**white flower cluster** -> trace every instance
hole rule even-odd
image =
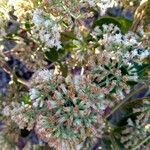
[[[98,42],[100,45],[104,45],[107,50],[112,48],[113,45],[117,45],[117,47],[120,46],[122,47],[123,46],[125,47],[138,45],[139,44],[138,40],[138,36],[135,36],[137,35],[131,32],[126,33],[128,34],[123,35],[118,27],[113,24],[108,24],[110,25],[103,24],[101,29],[97,26],[91,34],[93,38],[98,40]],[[103,38],[98,39],[97,36],[101,36]]]
[[[28,130],[31,130],[33,128],[34,124],[34,120],[31,120],[30,117],[29,117],[22,112],[24,112],[26,108],[25,106],[15,102],[13,102],[9,105],[6,105],[2,111],[2,114],[7,117],[10,117],[12,121],[13,121],[18,125],[20,129],[24,129],[26,126]]]
[[[14,115],[11,116],[11,120],[15,122],[19,127],[21,129],[23,129],[27,127],[27,131],[28,129],[29,131],[33,129],[34,124],[34,120],[31,121],[30,117],[29,117],[26,115],[22,113],[18,113],[20,114]]]
[[[40,91],[39,91],[35,88],[31,88],[29,91],[30,98],[32,101],[33,108],[34,107],[39,107],[37,106],[42,107],[43,106],[43,102],[41,96]]]
[[[36,9],[33,13],[33,18],[32,19],[33,23],[37,26],[42,26],[42,25],[45,21],[44,17],[41,15],[45,12],[44,11],[40,9]]]
[[[35,25],[35,31],[33,30],[35,33],[38,32],[38,35],[41,41],[42,42],[48,47],[52,48],[53,47],[57,47],[55,48],[59,49],[61,48],[60,35],[60,28],[58,24],[56,22],[56,18],[54,16],[50,15],[45,16],[45,12],[44,11],[40,9],[36,9],[35,11],[34,9],[33,16],[32,20]]]
[[[133,47],[129,50],[131,51],[126,51],[123,57],[124,58],[123,61],[130,66],[131,66],[131,61],[129,60],[133,60],[140,64],[141,64],[144,59],[150,56],[150,50],[144,47],[141,42],[139,42],[135,39],[138,39],[138,36],[136,34],[132,35],[134,33],[130,32],[128,33],[124,36],[125,38],[125,40],[123,44],[127,46],[131,46]],[[128,41],[126,40],[129,39]]]
[[[139,51],[138,49],[133,49],[135,50],[131,51],[131,56],[132,58],[135,57],[141,60],[141,61],[149,56],[150,56],[150,50],[145,49],[147,50],[143,50]]]
[[[29,93],[31,101],[32,100],[34,100],[38,98],[40,93],[37,89],[33,88],[31,89],[30,89]]]
[[[42,70],[38,70],[33,76],[35,85],[37,83],[48,83],[52,78],[53,74],[53,70],[50,70],[44,69]],[[42,95],[39,90],[35,88],[31,88],[29,92],[30,98],[32,101],[33,107],[41,107],[43,106]]]
[[[14,6],[14,7],[18,5],[20,3],[24,1],[25,0],[8,0],[9,5]]]
[[[95,27],[94,31],[91,34],[92,37],[98,42],[100,46],[95,49],[99,52],[103,49],[103,53],[105,52],[107,53],[105,57],[108,60],[114,60],[119,62],[121,60],[124,65],[125,65],[127,69],[129,74],[128,77],[129,80],[134,80],[135,82],[138,78],[137,70],[135,68],[134,63],[142,64],[142,60],[150,56],[150,50],[145,48],[140,41],[141,39],[141,37],[137,35],[137,34],[130,31],[128,33],[124,34],[122,34],[120,29],[116,26],[112,24],[106,25],[107,24],[103,24],[101,28],[99,27]],[[101,51],[101,55],[102,57],[102,53]],[[106,60],[105,58],[105,62],[106,64]]]
[[[91,7],[98,6],[100,9],[101,16],[105,15],[106,12],[108,8],[112,7],[117,4],[117,1],[115,0],[84,0],[84,2],[87,2]]]
[[[2,113],[4,116],[10,116],[18,113],[23,111],[24,110],[24,106],[23,106],[18,103],[12,102],[10,106],[6,105],[3,110]]]
[[[41,69],[39,70],[35,73],[33,77],[35,81],[35,82],[39,83],[40,82],[47,82],[51,80],[54,73],[54,71],[52,70],[45,69]]]

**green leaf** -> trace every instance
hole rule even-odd
[[[50,61],[54,62],[58,61],[58,57],[59,59],[58,54],[58,53],[56,49],[57,48],[51,48],[50,50],[45,52],[45,56],[47,60],[48,59]]]
[[[147,5],[146,11],[146,15],[150,16],[150,0],[148,0]]]
[[[31,26],[29,21],[26,21],[25,24],[24,24],[26,29],[29,30],[30,30]]]
[[[67,77],[68,71],[68,66],[65,64],[61,64],[60,62],[60,69],[62,73],[63,78],[64,77]]]
[[[139,63],[134,63],[134,67],[136,68],[137,72],[140,77],[147,76],[150,68],[150,64],[148,63],[144,63],[141,65],[137,64]]]
[[[63,46],[65,50],[71,51],[74,47],[77,47],[73,44],[73,40],[77,39],[76,38],[76,36],[73,31],[69,31],[71,32],[62,32],[61,35],[61,41]]]
[[[61,130],[59,128],[54,131],[54,136],[56,137],[60,137],[61,135]]]
[[[22,101],[26,104],[28,104],[30,102],[30,98],[28,94],[27,94],[22,97]]]
[[[132,21],[130,21],[122,17],[116,17],[118,18],[112,17],[102,17],[102,18],[98,20],[95,22],[93,27],[100,26],[100,27],[104,24],[110,24],[111,23],[118,26],[123,33],[126,33],[130,28],[132,24]]]
[[[122,17],[118,17],[117,20],[121,25],[121,27],[120,28],[123,33],[124,33],[128,32],[132,25],[132,21],[126,19]]]
[[[144,101],[150,101],[150,98],[146,98],[148,97],[144,98],[140,98],[134,99],[131,101],[129,101],[123,105],[123,109],[136,107],[139,106],[141,106]]]
[[[122,111],[122,106],[131,98],[138,93],[148,87],[148,86],[144,84],[145,85],[143,85],[137,89],[132,91],[127,95],[126,96],[124,99],[125,100],[123,100],[119,103],[116,105],[115,106],[108,115],[106,115],[105,119],[106,117],[106,119],[110,117],[109,116],[113,115],[115,112],[118,112],[116,111],[121,109]]]
[[[118,20],[113,17],[103,17],[101,18],[94,23],[93,27],[100,26],[100,27],[104,24],[110,24],[111,23],[118,26],[119,27],[121,27],[121,24],[117,21]]]
[[[71,32],[62,32],[61,35],[61,42],[64,43],[69,41],[70,40],[76,39],[76,37],[73,31],[69,31]]]

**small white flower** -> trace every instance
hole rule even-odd
[[[130,62],[127,62],[127,64],[130,68],[131,67],[134,65]]]
[[[61,84],[60,87],[62,89],[63,93],[65,93],[66,95],[67,91],[67,90],[64,84]]]
[[[123,91],[118,89],[117,92],[117,93],[121,99],[124,99],[125,95],[124,97]]]
[[[89,5],[93,7],[94,5],[95,7],[95,3],[94,0],[86,0]]]
[[[139,76],[128,76],[129,81],[130,80],[137,81],[138,77]]]
[[[108,25],[104,24],[102,26],[105,32],[106,31],[108,30]]]
[[[8,0],[8,4],[12,6],[14,6],[22,2],[24,0]]]
[[[122,40],[122,34],[118,33],[120,34],[116,34],[115,37],[114,41],[115,40],[118,44],[121,44]]]
[[[32,100],[34,100],[39,97],[39,91],[37,89],[33,88],[31,89],[30,89],[29,93],[31,101]]]
[[[113,0],[82,0],[82,2],[86,2],[92,7],[98,6],[100,10],[101,15],[104,15],[106,12],[108,8],[112,7],[117,3]]]
[[[48,100],[47,103],[48,108],[51,109],[57,107],[57,103],[56,102],[52,100]]]
[[[42,107],[44,102],[42,100],[40,96],[38,99],[37,97],[37,99],[33,101],[32,105],[34,106],[32,107],[39,107],[37,106]]]
[[[129,59],[131,55],[129,52],[127,52],[124,54],[124,58]]]
[[[45,22],[44,18],[42,16],[43,10],[39,9],[37,9],[33,12],[33,16],[32,20],[35,25],[40,26]]]
[[[48,19],[43,15],[45,15],[43,10],[39,9],[36,9],[35,11],[34,9],[33,16],[32,20],[35,25],[35,26],[37,30],[39,32],[34,34],[38,35],[41,41],[41,42],[45,44],[45,46],[52,48],[52,47],[56,47],[57,49],[57,50],[61,48],[60,35],[61,28],[60,27],[57,23],[55,17],[51,15]]]
[[[121,30],[117,27],[119,26],[114,26],[114,32],[119,31]]]
[[[142,60],[147,57],[150,56],[150,52],[147,50],[145,50],[145,51],[141,53],[140,58]]]
[[[37,71],[37,73],[36,73],[38,78],[40,78],[38,79],[43,81],[41,82],[46,82],[51,80],[53,75],[53,71],[52,70],[45,69]]]
[[[52,22],[50,20],[46,20],[44,23],[46,28],[51,27],[53,26]]]
[[[128,125],[133,126],[134,126],[133,122],[129,117],[128,121],[127,119]]]
[[[79,86],[81,79],[81,75],[76,75],[73,77],[73,81],[75,85],[76,90],[78,90],[80,88],[80,84]]]
[[[40,102],[36,101],[34,102],[33,102],[32,106],[33,104],[33,107],[37,108],[39,103]]]
[[[137,35],[130,31],[129,33],[128,31],[128,33],[124,35],[124,41],[123,39],[124,44],[129,46],[130,45],[134,45],[138,44],[137,37],[138,39]]]
[[[137,49],[136,49],[132,51],[132,55],[133,57],[138,55]]]
[[[7,106],[5,107],[4,108],[2,112],[3,115],[5,116],[9,116],[11,114],[10,111],[11,113],[10,108],[11,107]]]

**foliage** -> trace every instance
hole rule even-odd
[[[50,149],[79,150],[96,149],[100,148],[105,150],[109,150],[113,149],[117,150],[128,149],[134,150],[144,148],[149,150],[150,130],[150,104],[149,73],[150,63],[149,59],[150,49],[149,36],[150,0],[143,1],[127,0],[123,1],[117,0],[90,0],[0,0],[0,68],[0,108],[1,112],[0,121],[0,143],[4,149]]]

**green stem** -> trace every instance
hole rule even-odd
[[[136,150],[137,149],[143,144],[147,141],[150,140],[150,135],[147,137],[137,145],[133,148],[130,150]]]
[[[79,41],[81,41],[76,38],[76,37],[66,34],[62,32],[63,33],[60,33],[66,37],[71,38],[69,39],[74,39]]]
[[[146,97],[142,98],[133,99],[133,100],[126,103],[123,107],[124,108],[128,108],[132,107],[136,104],[140,104],[145,101],[150,101],[150,98]]]
[[[128,95],[126,97],[123,101],[122,99],[122,102],[117,105],[104,119],[106,119],[111,115],[120,107],[131,97],[139,92],[147,87],[145,84],[144,86],[143,86],[140,88],[134,91]]]

